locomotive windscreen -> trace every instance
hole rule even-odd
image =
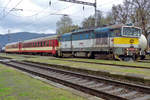
[[[133,27],[123,27],[123,36],[126,36],[137,37],[141,36],[142,31],[141,30],[141,29]]]

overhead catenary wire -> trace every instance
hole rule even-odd
[[[37,18],[29,23],[26,24],[26,26],[31,26],[31,25],[35,25],[35,23],[37,24],[38,23],[42,22],[40,21],[40,18],[42,20],[44,19],[44,20],[48,18],[48,16],[51,16],[52,14],[54,15],[61,12],[62,11],[69,8],[70,6],[66,7],[62,9],[60,9],[56,11],[48,14],[48,15],[45,16],[38,16],[40,14],[41,15],[41,13],[43,13],[44,10],[42,10],[30,16],[24,16],[24,17],[33,17],[34,18],[35,16],[37,16]],[[17,16],[17,15],[11,14],[11,15],[13,15],[13,16],[22,17],[22,16]],[[10,14],[11,10],[9,10],[8,15]],[[103,6],[106,5],[106,3],[105,4],[100,4],[103,5]],[[80,17],[77,17],[78,15],[76,15],[77,18],[80,18]],[[73,15],[69,15],[69,16],[73,16]],[[84,8],[84,10],[86,9]],[[38,18],[38,17],[40,17]],[[22,0],[21,0],[22,1]],[[72,6],[72,5],[71,5]],[[99,5],[98,5],[99,6]],[[12,8],[13,9],[13,8]],[[29,10],[28,10],[29,11]],[[75,16],[74,16],[75,17]],[[5,17],[4,17],[5,18]],[[46,18],[45,18],[46,17]],[[1,19],[0,19],[1,20]],[[38,21],[37,21],[38,20]]]
[[[4,7],[2,11],[3,12],[3,16],[5,16],[5,11],[8,6],[12,0],[9,0],[8,2]]]
[[[8,6],[12,0],[7,1],[9,2],[4,6],[4,9],[8,7]]]
[[[60,9],[52,13],[49,13],[48,15],[40,17],[41,18],[37,18],[34,22],[33,20],[31,24],[28,24],[27,28],[28,27],[34,25],[35,23],[35,22],[37,23],[35,24],[40,23],[40,19],[45,18],[45,17],[48,18],[48,16],[53,16],[51,15],[55,16],[55,14],[59,13],[59,12],[64,10],[67,9],[73,5],[73,4],[70,5],[62,9]],[[37,21],[38,19],[38,22]]]
[[[21,0],[14,6],[16,7],[11,8],[6,15],[4,15],[1,19],[0,17],[0,21],[7,17],[11,11],[19,5],[23,0]]]

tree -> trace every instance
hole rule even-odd
[[[69,16],[64,16],[56,23],[57,27],[57,31],[56,29],[57,33],[58,34],[62,34],[70,32],[75,29],[78,29],[78,25],[73,25],[72,20]]]
[[[107,24],[109,24],[113,23],[113,20],[111,12],[108,13],[106,17],[104,17],[101,11],[98,11],[97,14],[97,27],[101,27]],[[84,19],[82,23],[82,27],[85,28],[90,28],[95,27],[95,16],[89,16],[89,17]]]
[[[88,28],[96,26],[95,25],[95,18],[93,16],[89,16],[87,19],[86,17],[82,23],[82,27],[84,28]]]
[[[146,37],[147,36],[150,30],[150,24],[149,26],[150,20],[150,1],[148,0],[125,0],[123,4],[124,5],[120,5],[114,6],[112,8],[112,13],[113,19],[115,22],[116,23],[124,23],[122,24],[130,23],[132,22],[133,24],[142,28],[143,29],[143,33]]]
[[[150,30],[150,23],[149,25],[150,21],[150,1],[148,0],[131,0],[130,2],[133,6],[133,7],[135,14],[134,18],[137,19],[135,21],[136,25],[140,26],[141,27],[142,27],[144,35],[147,37],[148,34]]]

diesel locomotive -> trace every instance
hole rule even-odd
[[[144,57],[145,53],[145,49],[147,45],[147,43],[146,39],[143,34],[142,36],[142,32],[141,28],[132,26],[122,25],[113,25],[111,26],[93,29],[85,30],[80,30],[69,33],[64,34],[61,36],[60,37],[60,43],[58,53],[59,56],[64,56],[62,55],[66,53],[70,53],[74,56],[85,55],[83,56],[92,57],[98,56],[107,57],[105,56],[111,57],[115,59],[127,60],[128,59],[136,59],[139,57],[145,58]]]
[[[51,36],[43,38],[34,39],[15,43],[7,44],[5,48],[5,52],[22,53],[34,53],[32,54],[38,53],[45,54],[45,53],[54,55],[55,56],[62,57],[66,55],[69,55],[74,57],[81,56],[93,58],[97,57],[101,57],[117,59],[122,60],[128,60],[132,59],[134,60],[140,57],[142,60],[145,56],[145,52],[147,45],[147,41],[144,35],[142,35],[142,29],[138,27],[120,24],[118,25],[113,25],[105,27],[102,27],[90,29],[84,29],[76,30],[72,32],[63,34],[58,36]]]

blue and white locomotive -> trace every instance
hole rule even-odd
[[[121,25],[123,24],[119,25],[115,25],[104,27],[97,28],[93,29],[84,29],[75,31],[70,33],[66,33],[60,36],[59,41],[59,43],[58,56],[62,56],[66,54],[69,54],[73,56],[80,56],[93,57],[91,58],[98,57],[105,57],[109,58],[111,57],[117,59],[123,60],[130,59],[135,59],[141,56],[145,55],[143,50],[140,45],[140,38],[142,34],[142,32],[141,28],[133,26]],[[144,44],[147,45],[147,41],[145,40]]]

